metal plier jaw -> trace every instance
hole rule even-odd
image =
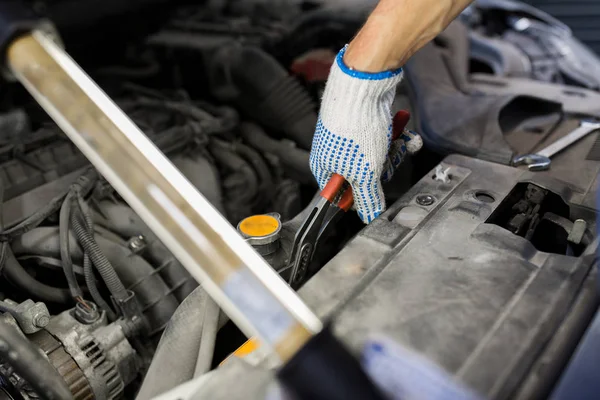
[[[313,209],[296,234],[291,252],[288,270],[291,269],[289,280],[289,285],[295,285],[301,282],[305,278],[310,263],[321,238],[332,226],[336,224],[343,215],[353,206],[354,202],[352,190],[345,178],[338,174],[334,174],[325,188],[321,192],[320,197],[314,205]]]

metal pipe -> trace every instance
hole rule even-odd
[[[241,237],[235,230],[186,179],[139,129],[58,45],[42,32],[35,31],[14,41],[8,49],[7,60],[10,70],[98,170],[141,217],[246,335],[259,337],[285,362],[295,355],[313,335],[322,329],[321,322],[299,297]]]

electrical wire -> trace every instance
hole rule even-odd
[[[72,189],[65,198],[60,209],[59,218],[59,236],[61,261],[64,274],[72,296],[75,299],[82,298],[83,294],[75,275],[73,268],[73,262],[71,258],[69,230],[72,204],[74,199],[74,194]]]
[[[74,212],[71,216],[71,222],[77,238],[84,251],[88,253],[93,264],[97,269],[111,294],[117,301],[125,301],[130,297],[126,289],[114,268],[108,260],[106,256],[100,249],[93,236],[87,228],[87,224],[83,221],[81,215],[76,215]]]
[[[85,250],[84,252],[83,267],[85,281],[91,296],[94,301],[100,308],[106,312],[108,319],[112,321],[117,318],[116,314],[104,299],[101,294],[97,286],[89,251]],[[77,192],[76,197],[78,206],[77,210],[81,215],[88,231],[92,235],[94,234],[93,221],[87,205],[80,192]]]

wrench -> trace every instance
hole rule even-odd
[[[515,157],[513,160],[513,166],[528,165],[529,170],[534,171],[544,171],[549,169],[551,164],[550,158],[577,142],[586,136],[592,133],[600,128],[600,123],[592,120],[581,120],[580,126],[562,138],[535,154],[531,154]]]

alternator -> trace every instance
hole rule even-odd
[[[28,336],[30,340],[44,351],[52,364],[64,378],[72,392],[75,400],[86,400],[90,399],[109,400],[121,397],[125,386],[134,379],[139,369],[135,351],[129,343],[121,327],[117,322],[108,324],[104,313],[98,315],[97,319],[84,324],[75,318],[75,310],[70,310],[53,317],[45,329]]]

